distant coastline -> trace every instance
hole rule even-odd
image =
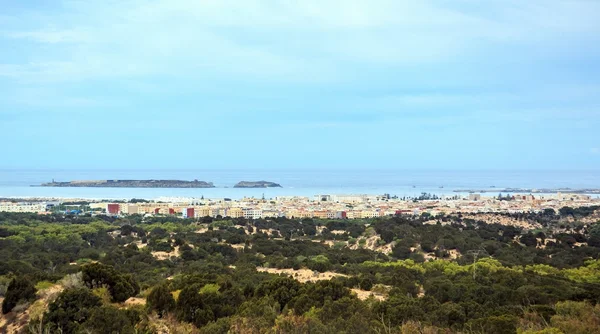
[[[78,181],[58,182],[53,181],[48,183],[42,183],[39,187],[85,187],[108,188],[214,188],[215,186],[212,182],[208,182],[195,180],[191,181],[179,180],[84,180],[76,180]]]
[[[41,185],[32,185],[32,187],[66,187],[89,188],[216,188],[212,182],[201,181],[195,180],[191,181],[183,180],[159,180],[150,179],[146,180],[78,180],[62,182],[58,182],[54,181],[40,184]],[[280,184],[268,181],[240,181],[232,187],[235,188],[283,188]]]
[[[542,193],[546,194],[564,192],[564,193],[583,194],[600,194],[600,189],[582,189],[560,188],[541,189],[527,188],[492,188],[488,189],[456,189],[452,192],[459,193],[463,193],[467,192],[472,193],[489,193],[487,192],[498,193]]]

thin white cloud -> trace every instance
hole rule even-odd
[[[86,33],[74,29],[72,30],[65,30],[57,31],[59,30],[48,29],[50,30],[26,31],[14,32],[6,34],[7,37],[15,39],[30,39],[37,42],[54,44],[55,43],[69,43],[86,42],[90,40]]]
[[[30,107],[34,107],[43,110],[46,108],[53,108],[53,112],[63,113],[84,112],[89,108],[96,108],[100,107],[105,108],[105,112],[109,112],[113,107],[122,110],[129,105],[126,101],[102,98],[102,91],[93,96],[89,95],[88,96],[71,92],[64,92],[60,87],[44,86],[40,87],[20,87],[22,88],[12,87],[7,89],[4,94],[0,95],[0,105],[16,105]],[[3,112],[0,108],[0,114]]]
[[[514,94],[502,93],[487,94],[445,93],[424,93],[420,94],[390,95],[367,100],[365,105],[370,105],[374,107],[389,111],[400,111],[403,109],[417,110],[424,109],[455,108],[460,106],[465,107],[484,106],[488,106],[492,103],[500,101],[505,102],[518,100],[518,96]]]
[[[31,64],[21,64],[20,72],[13,70],[17,77],[39,78],[44,81],[83,80],[94,78],[152,75],[181,75],[200,78],[215,75],[235,75],[263,80],[296,82],[339,81],[347,78],[352,61],[376,66],[395,65],[407,66],[432,63],[468,56],[474,46],[501,41],[555,36],[562,32],[600,32],[589,13],[598,5],[588,2],[567,6],[559,1],[532,1],[525,5],[518,1],[492,1],[486,4],[491,10],[498,9],[498,16],[492,17],[467,9],[446,7],[431,1],[407,2],[384,0],[375,3],[366,0],[281,2],[257,1],[226,1],[159,0],[155,1],[107,1],[64,2],[65,11],[58,13],[37,13],[41,21],[38,26],[9,31],[6,36],[55,45],[53,56],[39,56],[38,63],[63,64],[46,68]],[[560,21],[556,22],[552,9],[562,9]]]
[[[533,122],[553,117],[545,108],[523,107],[516,111],[501,110],[512,103],[537,103],[544,100],[562,102],[596,99],[598,86],[591,85],[583,91],[580,85],[557,84],[547,90],[544,83],[518,91],[492,88],[483,93],[469,93],[469,88],[496,84],[504,79],[470,72],[470,62],[490,65],[490,72],[501,76],[506,69],[495,68],[494,55],[484,53],[493,45],[495,50],[514,45],[543,45],[546,53],[564,52],[561,43],[573,36],[600,35],[600,28],[593,19],[599,5],[593,2],[571,2],[536,0],[524,2],[515,0],[486,2],[485,8],[471,2],[445,3],[430,1],[405,2],[392,0],[371,1],[361,0],[302,1],[164,0],[147,1],[139,0],[64,2],[60,12],[27,12],[0,22],[0,42],[19,43],[31,48],[20,63],[17,57],[0,57],[0,79],[16,83],[15,94],[4,99],[19,104],[43,106],[96,106],[99,100],[92,96],[81,96],[57,89],[45,98],[28,99],[28,86],[56,86],[103,81],[122,84],[125,88],[146,95],[158,95],[178,88],[162,86],[165,79],[180,80],[189,88],[210,84],[215,80],[276,85],[283,84],[329,87],[350,87],[359,83],[364,86],[380,84],[386,90],[397,81],[430,89],[405,93],[400,89],[389,89],[389,94],[372,98],[348,95],[333,102],[330,112],[350,110],[367,113],[371,112],[406,113],[421,111],[432,112],[440,122],[452,121],[439,116],[445,110],[477,119],[479,114],[498,114],[497,118]],[[516,48],[509,56],[528,58],[527,52]],[[407,69],[408,74],[394,78],[391,74],[397,69]],[[468,88],[459,92],[445,91],[449,87]],[[449,73],[457,63],[463,70]],[[418,117],[431,121],[425,112]],[[382,76],[389,82],[378,83]],[[574,108],[564,108],[565,112],[573,112]]]

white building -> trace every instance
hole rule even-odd
[[[243,208],[243,214],[244,218],[249,219],[258,219],[262,218],[262,210],[258,209],[250,208]]]
[[[368,198],[368,196],[363,194],[361,195],[334,195],[331,197],[332,201],[336,202],[345,203],[359,203],[366,202]]]
[[[481,200],[481,194],[475,194],[471,193],[473,194],[469,194],[469,200],[472,201],[477,201]]]
[[[48,204],[44,202],[40,203],[30,203],[22,202],[18,203],[8,202],[0,202],[0,212],[36,212],[34,213],[41,212],[47,212]]]

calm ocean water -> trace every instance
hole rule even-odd
[[[373,169],[355,170],[310,169],[262,170],[89,170],[33,170],[0,170],[0,197],[50,197],[105,198],[119,199],[132,198],[145,198],[152,199],[164,196],[183,197],[231,198],[236,199],[246,196],[262,197],[263,193],[266,198],[287,195],[310,196],[318,194],[380,194],[387,193],[400,196],[410,196],[426,192],[439,195],[454,195],[453,189],[489,189],[492,195],[497,194],[494,188],[600,188],[600,171],[461,171],[439,170],[377,170]],[[102,188],[56,188],[30,187],[54,180],[59,181],[105,179],[164,179],[199,180],[213,182],[217,188],[204,189]],[[264,180],[280,183],[284,188],[258,189],[236,189],[231,187],[236,183],[243,180],[251,181]]]

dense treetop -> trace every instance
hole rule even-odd
[[[436,216],[399,216],[355,221],[277,218],[269,220],[219,219],[179,219],[171,217],[124,217],[16,214],[0,213],[0,293],[5,321],[1,331],[21,321],[27,325],[22,329],[54,332],[145,333],[162,332],[241,333],[414,333],[419,332],[522,333],[595,333],[600,322],[600,223],[582,223],[581,218],[597,217],[597,208],[564,208],[557,212],[516,214],[511,217],[519,221],[538,222],[536,230],[490,223],[459,214]],[[29,319],[22,319],[25,309],[29,309]]]

